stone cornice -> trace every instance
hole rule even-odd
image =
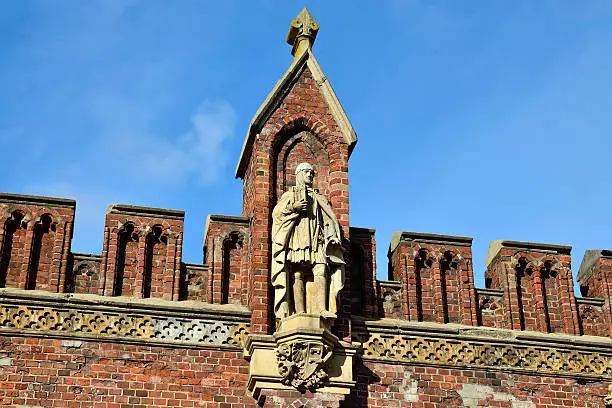
[[[398,245],[402,242],[416,242],[430,244],[448,245],[457,246],[471,246],[473,239],[472,237],[446,235],[417,232],[408,232],[405,231],[401,232],[394,232],[390,244],[388,253],[389,255],[395,251]]]
[[[107,213],[114,214],[119,214],[131,216],[142,216],[157,217],[183,220],[185,213],[183,210],[177,210],[161,208],[145,207],[120,204],[112,204],[108,206]]]
[[[35,205],[39,205],[43,206],[48,205],[58,207],[76,208],[76,201],[71,199],[58,198],[54,197],[38,196],[17,194],[7,193],[0,193],[0,202],[7,203]]]
[[[22,335],[61,338],[75,338],[111,342],[143,343],[177,347],[199,347],[208,348],[231,347],[235,348],[242,347],[242,340],[248,331],[250,313],[246,307],[235,305],[214,305],[191,301],[177,302],[153,299],[137,299],[91,295],[58,294],[39,291],[26,291],[11,289],[0,289],[0,333],[8,335]]]
[[[536,252],[554,255],[570,255],[572,246],[528,242],[505,240],[495,240],[490,243],[484,264],[488,267],[502,249],[515,249],[517,252],[522,251]]]
[[[478,368],[497,371],[509,371],[539,375],[569,377],[582,377],[596,379],[612,379],[612,339],[590,336],[574,336],[457,325],[406,321],[395,319],[366,320],[357,318],[353,320],[355,337],[362,343],[363,359],[394,363],[452,367]]]

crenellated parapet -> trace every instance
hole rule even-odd
[[[349,160],[357,141],[356,133],[312,50],[319,26],[305,7],[291,24],[287,37],[293,56],[291,64],[256,113],[249,125],[236,171],[243,184],[242,216],[209,215],[205,224],[202,264],[182,262],[184,211],[116,204],[107,207],[101,255],[70,251],[76,203],[66,199],[0,193],[0,407],[224,407],[228,408],[357,407],[584,407],[612,406],[612,250],[590,250],[585,255],[577,277],[583,297],[575,297],[569,246],[512,241],[492,241],[486,260],[486,288],[475,288],[471,237],[397,231],[390,242],[387,280],[377,280],[375,229],[351,227],[349,208]]]
[[[583,300],[578,304],[579,308],[581,327],[584,334],[588,334],[612,337],[612,251],[608,250],[587,250],[584,256],[579,270],[577,279],[583,296],[588,297],[588,302]]]
[[[169,300],[178,300],[180,291],[180,267],[182,248],[184,211],[122,205],[117,204],[109,206],[106,216],[101,268],[103,280],[99,293],[108,296],[129,296],[139,298],[161,298]]]
[[[207,285],[205,289],[205,297],[207,302],[225,304],[226,303],[248,305],[248,295],[253,291],[249,290],[248,269],[248,252],[250,219],[246,217],[217,215],[209,215],[206,223],[204,243],[204,261],[208,266],[206,278]]]
[[[579,334],[579,326],[571,270],[571,247],[566,246],[510,241],[493,241],[490,246],[486,261],[487,267],[485,278],[490,288],[502,290],[504,294],[503,307],[503,327],[511,329],[537,331],[547,333]]]
[[[379,288],[376,283],[376,249],[375,230],[373,229],[352,227],[350,229],[350,264],[347,269],[351,272],[348,275],[350,282],[350,301],[345,303],[350,304],[350,314],[369,317],[375,317],[379,314],[377,301]]]
[[[578,277],[584,297],[575,297],[571,267],[571,247],[556,245],[511,241],[492,241],[486,260],[487,268],[485,275],[487,288],[475,288],[474,283],[471,258],[471,238],[407,232],[394,233],[389,252],[389,280],[376,281],[378,317],[405,320],[413,322],[456,323],[468,326],[483,326],[492,328],[576,335],[611,336],[610,297],[612,285],[612,251],[600,250],[586,252]]]
[[[411,321],[424,321],[442,323],[457,323],[467,325],[476,325],[475,306],[476,302],[472,264],[472,255],[471,248],[472,238],[409,232],[398,232],[393,236],[388,255],[390,264],[389,274],[391,279],[401,283],[402,293],[402,318]]]
[[[63,292],[68,268],[68,259],[73,230],[76,202],[72,200],[46,197],[0,193],[0,287],[9,287],[30,290],[34,289],[55,292]]]

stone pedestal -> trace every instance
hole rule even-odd
[[[316,315],[301,314],[291,316],[281,321],[278,331],[272,335],[248,335],[245,345],[245,356],[250,362],[250,367],[248,388],[257,399],[263,389],[293,390],[339,394],[348,394],[355,383],[352,375],[353,359],[357,350],[354,346],[340,340],[328,330],[333,321]]]

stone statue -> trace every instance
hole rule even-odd
[[[327,317],[336,317],[338,292],[344,287],[344,262],[341,244],[340,226],[331,206],[325,197],[312,188],[314,173],[312,166],[307,163],[300,163],[296,169],[296,185],[283,194],[273,210],[272,241],[272,280],[275,290],[274,308],[276,317],[280,319],[295,314],[307,313]]]

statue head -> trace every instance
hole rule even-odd
[[[296,175],[296,186],[301,187],[305,185],[312,188],[314,177],[314,170],[312,166],[308,163],[305,162],[300,164],[296,167],[295,173]]]

